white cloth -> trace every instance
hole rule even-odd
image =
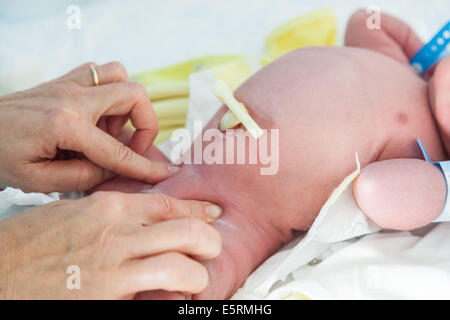
[[[351,184],[355,175],[348,177],[335,192],[322,209],[310,230],[305,236],[294,240],[260,266],[247,280],[243,287],[234,295],[233,299],[282,299],[297,295],[314,299],[450,299],[450,233],[450,223],[439,223],[411,232],[379,231],[378,227],[368,220],[357,207],[352,195]]]
[[[61,193],[55,192],[47,194],[41,193],[26,193],[18,189],[7,187],[0,194],[0,220],[2,220],[18,214],[23,213],[35,206],[45,205],[45,204],[62,199],[76,199],[85,195],[81,192],[75,192]]]
[[[0,193],[0,221],[10,217],[24,212],[35,206],[42,205],[55,201],[60,199],[59,194],[55,192],[55,193],[46,194],[40,193],[25,193],[18,189],[8,187]]]
[[[305,264],[291,273],[286,281],[278,284],[268,293],[264,295],[256,295],[244,288],[235,295],[235,299],[250,299],[254,298],[275,299],[281,299],[300,293],[312,299],[450,299],[450,223],[442,223],[432,225],[423,236],[413,234],[409,232],[382,232],[369,235],[357,240],[352,240],[331,244],[324,250],[320,251],[314,248],[316,257],[323,261],[316,265]],[[271,263],[277,263],[278,259],[274,259]]]

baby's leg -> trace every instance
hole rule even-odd
[[[384,13],[381,14],[381,29],[368,29],[367,24],[370,15],[363,10],[359,10],[353,14],[348,23],[345,38],[345,46],[364,48],[380,52],[393,58],[403,63],[408,64],[410,59],[419,51],[423,44],[420,39],[408,25],[396,18]]]
[[[427,225],[436,219],[442,211],[446,196],[446,182],[440,168],[428,162],[415,159],[392,159],[373,163],[364,168],[360,175],[354,183],[353,188],[354,197],[361,210],[376,224],[386,229],[405,230],[412,230]]]

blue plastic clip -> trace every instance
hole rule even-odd
[[[432,222],[450,222],[450,194],[449,190],[450,184],[450,161],[433,162],[420,139],[417,139],[420,148],[424,156],[425,160],[435,165],[440,168],[444,176],[446,183],[447,192],[446,193],[446,198],[443,210],[442,211],[438,218]]]
[[[450,54],[450,21],[421,49],[411,60],[410,63],[416,70],[421,76],[424,73],[436,63],[440,61]]]

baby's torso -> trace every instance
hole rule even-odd
[[[343,178],[355,169],[355,152],[358,152],[362,167],[376,161],[397,158],[421,158],[421,153],[416,141],[420,137],[428,147],[433,160],[442,160],[446,157],[428,102],[427,83],[417,76],[411,68],[379,53],[363,49],[328,47],[316,47],[297,50],[267,66],[237,90],[235,96],[249,106],[257,106],[272,117],[274,123],[280,130],[280,173],[270,181],[270,185],[282,185],[283,196],[278,206],[289,212],[284,229],[291,227],[303,229],[310,225],[333,189],[341,182]],[[298,218],[293,220],[294,212]]]

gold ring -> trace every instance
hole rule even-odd
[[[99,84],[99,79],[98,74],[97,72],[94,64],[91,64],[90,66],[91,74],[92,74],[95,86],[98,86]]]

